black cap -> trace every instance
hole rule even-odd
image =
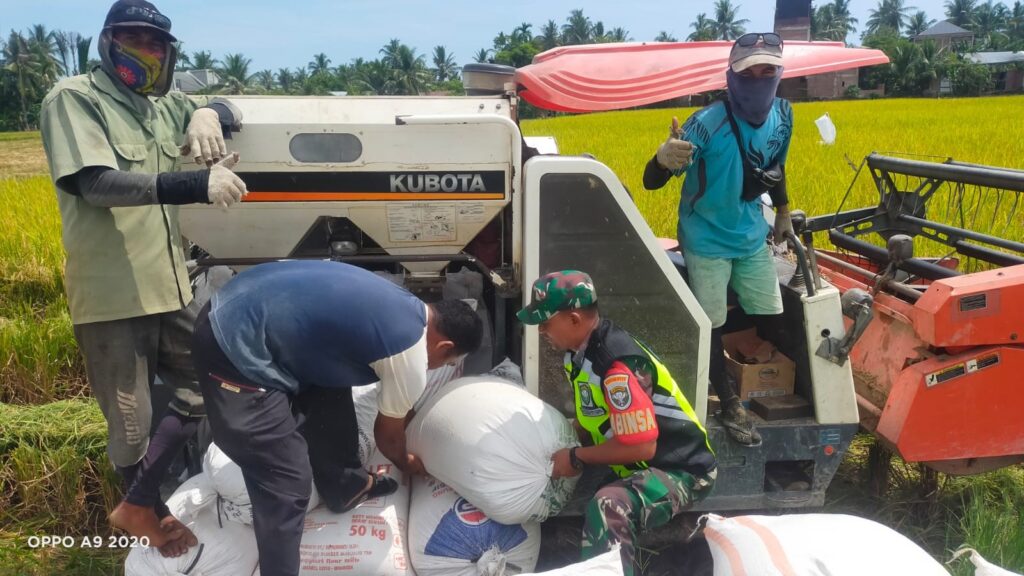
[[[118,0],[111,6],[104,23],[104,28],[125,27],[146,27],[155,29],[161,32],[172,42],[178,41],[171,33],[171,20],[164,15],[152,4],[144,0]]]

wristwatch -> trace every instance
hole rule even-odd
[[[570,449],[569,454],[570,462],[573,468],[580,471],[584,470],[585,463],[576,455],[576,451],[578,447],[574,447]]]

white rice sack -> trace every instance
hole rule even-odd
[[[838,514],[793,514],[778,516],[740,516],[728,518],[709,513],[706,517],[705,536],[713,556],[715,576],[786,576],[794,574],[810,576],[880,576],[884,575],[949,576],[948,572],[926,552],[903,535],[881,524],[860,517]]]
[[[413,567],[418,576],[498,576],[532,571],[536,564],[540,549],[540,525],[535,522],[518,525],[504,525],[489,519],[485,514],[438,480],[431,478],[415,477],[412,483],[408,538],[410,555]]]
[[[252,527],[218,518],[217,495],[209,478],[204,474],[200,474],[184,482],[167,502],[170,512],[191,530],[200,542],[197,546],[190,547],[187,553],[177,558],[164,558],[157,548],[133,548],[124,562],[126,576],[246,576],[250,576],[258,564],[258,554],[255,536]]]
[[[403,481],[403,472],[376,451],[369,461],[371,471],[381,472],[399,482],[398,491],[391,495],[368,500],[352,510],[341,514],[336,514],[323,507],[307,513],[300,548],[300,576],[344,575],[349,576],[413,576],[406,549],[405,537],[409,508],[409,484]]]
[[[551,480],[552,456],[558,450],[578,445],[578,440],[570,423],[562,414],[525,390],[502,379],[483,376],[459,379],[449,384],[422,407],[407,428],[407,449],[421,458],[430,475],[445,483],[495,521],[511,525],[543,520],[559,511],[571,495],[578,477]]]
[[[210,480],[215,491],[221,496],[220,509],[221,516],[231,521],[247,525],[252,525],[252,506],[240,467],[229,458],[215,443],[211,443],[203,457],[203,472]],[[311,510],[319,505],[319,496],[314,486],[312,488],[307,510]]]

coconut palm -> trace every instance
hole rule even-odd
[[[256,73],[253,78],[254,84],[266,92],[272,91],[275,87],[275,80],[273,72],[267,68]]]
[[[905,28],[908,22],[909,18],[908,12],[916,8],[912,6],[907,6],[905,0],[881,0],[876,9],[869,10],[869,19],[866,21],[867,33],[870,34],[877,32],[880,28],[889,28],[899,33]]]
[[[415,49],[402,44],[394,55],[390,63],[394,71],[394,77],[397,93],[401,94],[412,95],[418,94],[426,88],[429,76],[429,72],[425,66],[424,57],[416,53]]]
[[[378,95],[393,94],[395,85],[394,70],[390,65],[382,60],[375,60],[361,64],[354,72],[354,87],[360,92]]]
[[[493,52],[492,50],[482,48],[473,56],[474,62],[481,63],[486,63],[490,62]]]
[[[244,94],[252,81],[252,78],[249,73],[250,59],[239,53],[227,54],[222,60],[223,66],[216,69],[218,75],[221,81],[215,88],[219,93],[228,94]]]
[[[927,15],[924,11],[918,11],[909,18],[906,32],[908,37],[913,37],[920,34],[934,25],[936,21],[933,19],[929,19]]]
[[[217,67],[217,60],[213,58],[212,53],[208,51],[198,51],[193,53],[191,60],[195,70],[214,69]]]
[[[35,102],[40,91],[40,64],[35,58],[25,37],[12,30],[3,49],[3,56],[4,70],[11,75],[13,85],[19,100],[19,113],[18,118],[20,130],[29,130],[28,110],[30,102]]]
[[[291,93],[295,83],[295,79],[293,74],[289,68],[281,68],[277,71],[276,78],[276,82],[285,93]]]
[[[654,39],[655,42],[678,42],[678,39],[666,31],[660,31],[658,35]]]
[[[434,77],[437,82],[445,82],[458,76],[458,68],[453,54],[447,51],[446,46],[440,45],[434,47],[432,60]]]
[[[538,44],[541,50],[549,50],[558,46],[561,44],[561,36],[558,24],[553,20],[549,20],[541,28],[541,34],[535,40]]]
[[[329,73],[331,60],[323,53],[314,54],[313,60],[308,63],[307,67],[311,75],[315,75],[323,73]]]
[[[688,35],[687,40],[692,41],[707,41],[716,39],[715,21],[707,17],[706,13],[699,13],[694,21],[690,25],[694,31]],[[676,41],[674,39],[670,41]]]
[[[583,9],[576,9],[571,11],[570,15],[562,26],[562,41],[564,45],[573,45],[588,44],[592,42],[593,38],[593,24],[589,18],[583,14]]]
[[[733,6],[730,0],[715,0],[714,24],[715,38],[722,40],[734,40],[746,32],[744,25],[750,21],[746,19],[738,19],[738,15],[739,5]]]
[[[945,5],[947,20],[953,24],[962,28],[969,29],[973,29],[975,22],[975,14],[977,7],[977,0],[948,0]]]

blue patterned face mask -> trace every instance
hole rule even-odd
[[[765,122],[771,110],[782,74],[781,67],[775,76],[758,78],[740,76],[730,68],[726,71],[727,81],[727,91],[730,104],[735,115],[753,125],[758,126]]]
[[[130,89],[138,94],[145,95],[152,93],[162,71],[164,55],[158,53],[129,46],[116,40],[112,40],[110,54],[115,71],[122,82]]]

